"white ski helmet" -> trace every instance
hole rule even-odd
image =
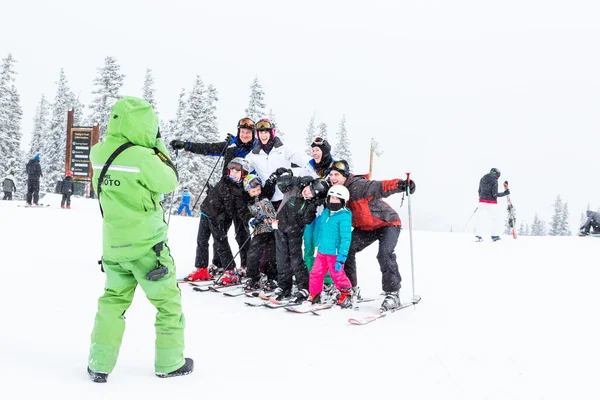
[[[348,190],[345,186],[341,185],[334,185],[328,190],[327,195],[327,197],[332,196],[336,197],[344,201],[344,205],[346,205],[350,197],[349,191]]]
[[[244,172],[243,177],[251,172],[251,168],[249,162],[245,159],[240,157],[236,157],[230,161],[227,168],[231,169],[232,164],[238,164],[242,169],[245,173]]]

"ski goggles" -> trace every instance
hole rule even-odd
[[[259,131],[269,131],[273,129],[273,125],[268,121],[259,121],[256,125],[256,130]]]
[[[331,163],[329,167],[330,170],[335,170],[349,172],[349,171],[346,164],[343,162],[339,161],[335,161]]]
[[[227,167],[229,170],[242,171],[242,166],[236,163],[229,163]]]
[[[312,142],[312,145],[320,146],[324,145],[325,141],[325,139],[321,137],[315,137]]]
[[[242,128],[254,130],[255,128],[255,123],[249,118],[242,118],[238,123],[238,128]]]
[[[259,186],[262,186],[262,182],[259,177],[256,177],[246,182],[245,180],[244,183],[244,189],[247,190],[251,188],[255,188]]]

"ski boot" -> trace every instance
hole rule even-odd
[[[214,264],[210,264],[207,268],[208,268],[208,271],[211,275],[216,276],[220,275],[224,272],[224,268],[220,266],[218,266]]]
[[[491,236],[491,238],[493,242],[501,240],[501,237],[499,236]]]
[[[352,288],[352,301],[354,304],[359,301],[363,299],[362,297],[360,288],[356,286]]]
[[[311,302],[311,304],[320,304],[321,302],[321,293],[318,293],[314,294],[310,294],[308,298],[307,297],[307,301]]]
[[[380,312],[385,312],[391,310],[400,306],[401,305],[399,297],[399,291],[394,291],[396,292],[385,292],[385,297],[382,304],[380,308]]]
[[[187,281],[203,281],[212,279],[212,275],[209,273],[208,268],[198,268],[197,267],[196,272],[192,273],[189,274],[187,278],[184,279]]]
[[[338,305],[342,308],[348,308],[352,307],[352,289],[348,288],[341,288],[339,293],[340,293],[336,303]]]
[[[193,359],[189,358],[185,358],[185,363],[183,366],[176,370],[172,372],[168,373],[158,373],[157,371],[156,376],[157,376],[161,378],[167,378],[179,376],[187,375],[192,373],[194,369],[194,364]]]
[[[258,290],[262,287],[261,286],[260,278],[248,278],[245,284],[244,289],[245,291],[250,292]]]
[[[283,302],[289,300],[291,296],[291,290],[285,290],[279,287],[275,289],[274,294],[274,299],[279,302]]]
[[[308,290],[304,289],[300,289],[291,299],[291,302],[299,304],[305,301],[306,301],[309,296]]]
[[[96,372],[91,370],[88,365],[87,370],[88,374],[91,380],[96,383],[105,383],[107,382],[108,374],[106,373]]]
[[[277,281],[272,279],[268,279],[267,277],[267,280],[263,283],[262,288],[265,292],[269,292],[273,291],[278,288],[277,284]]]
[[[235,269],[231,269],[226,271],[225,271],[221,277],[218,281],[217,284],[222,285],[235,285],[241,282],[240,281],[240,280]]]

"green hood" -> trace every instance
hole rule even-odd
[[[128,141],[136,145],[151,148],[155,147],[159,124],[158,118],[151,105],[146,101],[142,99],[134,97],[123,97],[116,102],[111,111],[106,133],[106,138],[114,139],[124,143]]]

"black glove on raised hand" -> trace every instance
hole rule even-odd
[[[231,134],[232,133],[227,133],[226,139],[225,140],[227,143],[231,143],[235,138],[236,137]]]
[[[403,192],[405,192],[407,189],[407,182],[404,180],[400,179],[398,183],[398,189]],[[410,194],[412,194],[415,192],[416,188],[416,186],[414,180],[411,179],[410,182]]]
[[[176,150],[184,149],[186,146],[186,142],[179,140],[172,140],[170,143],[171,147]]]
[[[286,174],[288,174],[291,176],[293,176],[293,173],[291,169],[283,167],[279,167],[275,172],[276,175],[279,176]]]

